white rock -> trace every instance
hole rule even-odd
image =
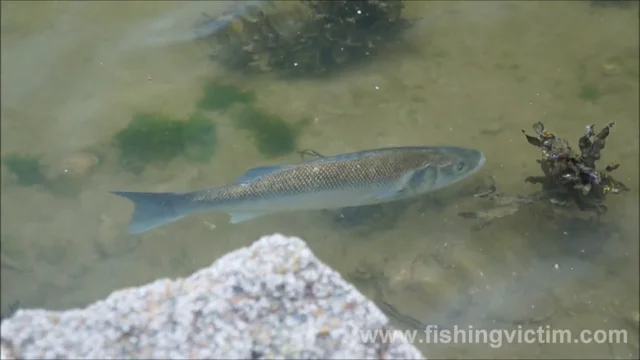
[[[75,358],[207,358],[243,359],[256,358],[321,359],[353,358],[424,359],[416,348],[405,342],[386,343],[364,343],[358,331],[389,328],[388,320],[378,308],[338,274],[316,258],[301,239],[275,235],[262,238],[249,247],[231,252],[207,267],[183,279],[162,279],[143,286],[116,291],[105,299],[94,303],[85,308],[59,312],[36,309],[19,311],[1,324],[1,359],[44,358],[70,359]]]

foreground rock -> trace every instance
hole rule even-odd
[[[421,352],[398,337],[394,343],[365,343],[359,333],[364,330],[389,329],[388,320],[378,308],[338,274],[317,259],[301,239],[273,235],[259,240],[251,246],[230,253],[187,278],[174,280],[163,279],[140,287],[120,290],[86,308],[59,312],[40,310],[20,310],[12,317],[2,322],[1,359],[34,358],[201,358],[233,358],[344,359],[348,358],[369,359],[423,359]]]

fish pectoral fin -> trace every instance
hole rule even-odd
[[[375,197],[378,200],[386,200],[394,198],[403,195],[407,190],[408,185],[414,175],[414,172],[409,172],[404,175],[390,188],[384,190],[376,194]]]
[[[261,167],[257,167],[249,169],[240,177],[236,181],[236,183],[242,183],[252,181],[260,178],[264,176],[269,174],[274,173],[283,169],[287,166],[263,166]]]
[[[422,187],[424,187],[427,183],[429,188],[433,187],[437,177],[437,169],[433,166],[428,165],[413,172],[411,177],[405,186],[410,191],[414,192],[418,191]]]
[[[267,214],[265,213],[256,212],[252,212],[250,213],[230,213],[228,214],[232,217],[230,219],[230,223],[235,224],[253,219]]]
[[[377,200],[387,200],[407,195],[410,193],[415,193],[425,181],[435,182],[435,175],[432,175],[434,168],[428,165],[426,166],[409,172],[404,175],[390,188],[375,195]]]

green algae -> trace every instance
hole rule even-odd
[[[203,110],[212,111],[220,111],[225,110],[235,104],[248,104],[254,102],[256,97],[254,92],[249,90],[245,91],[234,85],[225,84],[217,80],[214,80],[204,85],[203,96],[197,103],[197,107]]]
[[[598,85],[591,84],[587,84],[582,86],[578,96],[581,100],[591,102],[595,102],[603,96],[603,92]]]
[[[184,120],[157,113],[139,113],[134,115],[132,120],[127,127],[118,132],[114,137],[115,141],[120,153],[120,164],[126,169],[137,172],[142,170],[148,164],[154,162],[168,162],[179,156],[195,161],[209,161],[215,152],[217,141],[215,124],[202,114],[197,113]]]
[[[267,112],[259,108],[251,106],[246,106],[236,112],[233,116],[234,123],[237,128],[248,131],[251,135],[259,151],[264,155],[270,157],[284,155],[295,151],[296,147],[296,141],[301,127],[297,124],[292,124],[277,115]]]
[[[24,154],[12,153],[3,157],[2,161],[9,170],[16,175],[18,184],[23,186],[36,185],[41,185],[47,182],[45,177],[41,171],[40,164],[40,158],[39,156]]]

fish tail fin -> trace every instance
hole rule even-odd
[[[111,193],[128,199],[134,203],[134,211],[129,226],[129,234],[138,234],[180,219],[185,216],[190,212],[188,206],[184,203],[181,195],[176,193],[129,192],[117,191],[112,191]]]

